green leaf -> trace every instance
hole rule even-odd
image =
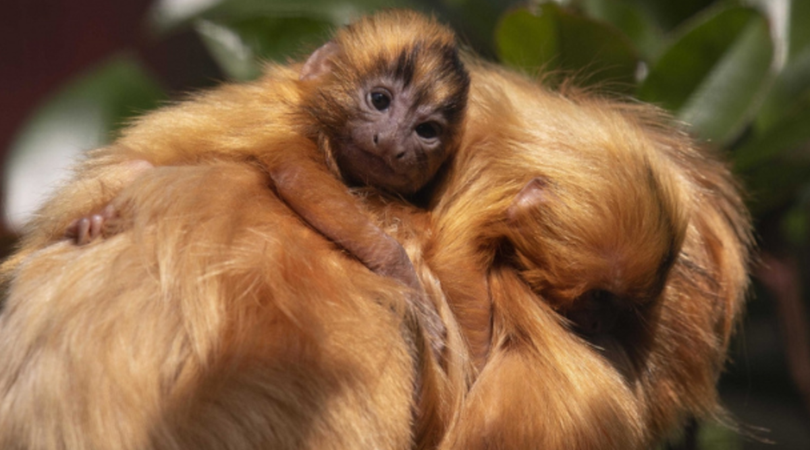
[[[152,75],[148,73],[134,57],[126,54],[121,54],[113,57],[68,82],[62,89],[44,102],[36,111],[26,128],[37,125],[44,125],[56,121],[72,120],[76,118],[76,111],[98,111],[92,115],[98,118],[98,125],[105,135],[105,140],[111,136],[112,132],[124,126],[130,118],[143,113],[158,106],[160,102],[167,98],[161,86]]]
[[[245,42],[243,38],[234,29],[206,20],[198,20],[195,25],[195,29],[214,60],[228,77],[235,80],[250,80],[260,76],[261,68],[253,51]]]
[[[286,62],[291,56],[301,60],[329,39],[334,28],[334,24],[323,20],[304,17],[278,18],[262,17],[239,20],[230,25],[239,35],[259,59]]]
[[[501,61],[511,66],[530,72],[550,68],[554,63],[559,64],[560,59],[558,21],[556,10],[534,14],[525,9],[521,9],[504,15],[501,19],[495,31],[495,38],[499,57]]]
[[[788,0],[777,2],[769,0],[751,0],[766,12],[774,28],[773,33],[777,41],[779,73],[761,107],[755,123],[755,130],[757,134],[765,133],[785,118],[797,114],[800,107],[807,107],[803,103],[810,94],[810,30],[806,25],[810,20],[810,2],[805,0],[799,1]]]
[[[53,185],[65,175],[67,169],[82,151],[103,145],[112,139],[112,131],[126,124],[127,120],[135,115],[156,107],[165,96],[161,88],[136,60],[128,56],[116,56],[71,82],[37,108],[32,117],[16,137],[11,147],[6,166],[6,215],[12,227],[19,227],[30,215],[35,205]]]
[[[670,30],[676,27],[699,12],[712,4],[716,0],[627,0],[636,7],[644,11],[656,20],[658,24],[666,30]]]
[[[659,60],[655,63],[645,81],[640,85],[638,94],[641,99],[657,102],[666,109],[677,111],[688,99],[691,93],[697,89],[703,79],[709,75],[713,68],[733,44],[736,38],[756,15],[754,10],[735,8],[702,16],[666,49]]]
[[[810,51],[810,14],[810,3],[806,0],[792,0],[790,4],[789,50],[789,60],[793,59],[798,55]]]
[[[146,28],[152,34],[158,36],[175,31],[179,28],[183,26],[192,24],[194,20],[217,5],[223,2],[223,0],[200,0],[188,2],[180,2],[168,0],[155,0],[152,4],[147,14],[146,21]]]
[[[465,45],[474,49],[478,53],[486,57],[495,57],[495,52],[493,37],[498,21],[505,11],[512,9],[516,4],[526,4],[525,0],[443,0],[439,2],[432,0],[417,0],[413,3],[420,4],[425,12],[435,14],[444,22],[455,28]]]
[[[656,103],[676,113],[678,118],[690,124],[698,136],[722,144],[731,142],[750,121],[772,77],[771,68],[774,52],[767,21],[752,8],[731,7],[707,12],[691,23],[652,67],[649,74],[638,90],[638,96],[643,100]]]
[[[320,20],[305,18],[280,18],[258,17],[253,19],[240,20],[224,25],[201,19],[196,21],[195,28],[214,59],[223,71],[231,78],[237,80],[248,80],[256,78],[261,72],[261,62],[268,60],[284,62],[291,59],[301,59],[329,38],[332,25]]]
[[[301,59],[328,39],[333,27],[330,23],[315,19],[303,18],[280,18],[259,17],[232,22],[226,26],[205,20],[198,20],[195,27],[215,60],[229,77],[238,80],[249,80],[257,77],[261,72],[261,61],[268,60],[284,62],[290,59]]]
[[[121,55],[112,58],[106,63],[73,85],[74,92],[70,93],[70,86],[67,95],[86,96],[101,105],[105,119],[104,125],[109,137],[112,132],[126,125],[129,119],[157,107],[167,99],[167,95],[158,81],[133,57],[126,55]]]
[[[810,142],[810,95],[804,97],[804,101],[798,104],[793,114],[785,118],[765,132],[754,136],[746,140],[744,144],[734,152],[734,162],[736,171],[745,173],[755,169],[777,158]]]
[[[794,57],[776,78],[761,107],[756,120],[756,132],[761,133],[766,132],[790,115],[798,113],[800,109],[809,107],[805,102],[810,94],[810,48],[807,48],[803,53]]]
[[[550,2],[537,7],[536,14],[524,9],[514,11],[503,16],[496,30],[495,39],[500,59],[507,64],[531,73],[542,70],[559,71],[567,75],[575,75],[579,81],[592,85],[608,85],[613,88],[626,89],[633,85],[638,61],[638,55],[629,39],[612,26],[570,13]]]
[[[634,44],[639,51],[646,59],[651,60],[657,55],[664,44],[664,35],[663,30],[644,9],[631,6],[626,2],[615,0],[581,0],[581,6],[586,15],[610,24],[622,31]]]
[[[760,216],[769,212],[777,210],[794,201],[798,190],[810,177],[810,162],[788,158],[781,158],[776,160],[771,160],[766,164],[755,167],[743,174],[742,178],[749,200],[749,206],[754,216]]]

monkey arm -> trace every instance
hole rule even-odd
[[[306,158],[296,158],[292,161],[281,163],[269,170],[279,196],[299,215],[308,223],[321,233],[350,252],[374,272],[386,276],[394,278],[417,291],[422,289],[409,258],[400,244],[377,227],[360,209],[355,198],[349,193],[344,184],[335,178],[322,163]]]
[[[395,279],[414,290],[415,297],[410,300],[418,319],[426,334],[437,357],[441,356],[444,345],[445,329],[436,309],[427,297],[405,250],[397,241],[382,231],[360,209],[355,198],[349,193],[345,185],[333,176],[324,164],[305,155],[294,158],[289,152],[287,161],[269,165],[269,172],[279,196],[299,215],[316,230],[348,251],[375,273]]]

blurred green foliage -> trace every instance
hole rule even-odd
[[[556,80],[561,76],[575,76],[580,84],[604,84],[615,90],[632,93],[639,58],[638,53],[630,39],[618,29],[606,23],[590,19],[584,16],[562,8],[554,3],[545,3],[530,9],[518,9],[503,15],[496,30],[495,39],[499,57],[502,62],[531,73],[551,72],[557,76],[550,79],[545,76],[546,81]]]
[[[776,236],[767,230],[757,230],[763,242],[780,242],[797,251],[806,250],[810,220],[810,0],[680,0],[569,0],[524,2],[487,0],[337,0],[225,0],[208,2],[207,8],[180,12],[157,6],[147,28],[150,38],[159,41],[180,32],[195,32],[226,79],[245,80],[259,76],[262,61],[301,58],[328,38],[329,31],[356,16],[383,7],[406,7],[432,13],[456,28],[463,42],[476,52],[554,84],[567,76],[593,89],[619,95],[631,95],[669,110],[675,117],[689,124],[696,138],[729,158],[750,194],[748,202],[758,223],[775,223]],[[162,80],[137,68],[140,64],[136,57],[126,53],[85,75],[85,80],[102,80],[96,83],[75,82],[53,101],[63,101],[66,94],[94,98],[86,86],[94,86],[110,113],[100,125],[111,131],[121,124],[128,114],[137,114],[168,96],[158,88]],[[709,428],[701,439],[707,448],[739,448],[735,435]],[[36,152],[23,145],[15,151]]]

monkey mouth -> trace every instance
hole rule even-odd
[[[379,187],[402,193],[408,193],[410,187],[413,183],[407,176],[408,170],[400,164],[394,163],[358,145],[350,145],[345,149],[346,153],[344,160],[340,165],[351,177],[362,184]]]
[[[379,155],[361,146],[356,146],[357,152],[362,154],[362,158],[366,159],[371,166],[371,167],[378,166],[384,167],[388,171],[395,173],[396,171],[396,166],[392,164],[390,160]]]

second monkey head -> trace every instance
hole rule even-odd
[[[467,101],[470,78],[460,59],[454,33],[449,29],[419,14],[405,11],[388,11],[364,18],[338,31],[332,40],[314,52],[303,66],[301,73],[305,109],[314,124],[314,132],[342,175],[349,182],[373,186],[401,194],[412,194],[426,185],[453,152],[458,141]]]

